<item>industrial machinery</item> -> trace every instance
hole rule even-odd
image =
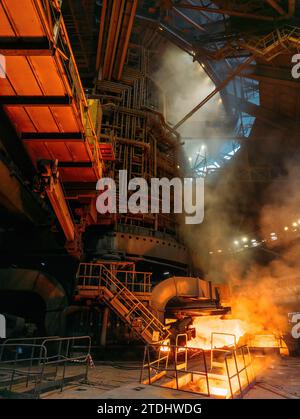
[[[151,384],[163,378],[163,387],[180,388],[200,386],[201,394],[231,397],[252,384],[250,348],[276,348],[281,354],[294,353],[299,345],[290,336],[288,313],[298,319],[299,292],[297,275],[288,276],[285,284],[276,288],[278,277],[285,278],[285,271],[275,258],[287,251],[282,259],[289,269],[298,269],[295,242],[284,236],[281,243],[273,229],[274,221],[261,229],[260,221],[275,218],[261,213],[266,207],[265,192],[273,188],[273,180],[287,176],[286,161],[299,153],[299,82],[291,74],[290,65],[300,46],[299,11],[295,1],[204,1],[106,0],[22,0],[22,14],[19,0],[0,0],[0,311],[7,319],[9,336],[88,336],[88,346],[97,348],[134,342],[146,345],[143,369],[149,376],[141,382]],[[127,207],[115,212],[97,212],[97,199],[104,192],[97,187],[105,178],[114,180],[118,199],[131,180],[141,178],[149,185],[152,179],[180,179],[205,178],[205,209],[208,221],[202,226],[185,226],[178,211],[129,212]],[[259,331],[248,328],[232,315],[233,306],[227,281],[235,272],[235,261],[242,263],[241,278],[259,263],[270,268],[274,301],[286,315],[280,325],[283,334],[277,335],[263,326]],[[179,83],[168,89],[157,78],[164,57],[172,48],[188,57],[190,66],[197,64],[198,84],[194,88],[198,102],[176,120],[171,118],[169,109]],[[209,383],[220,363],[227,368],[227,388]],[[195,120],[195,115],[214,99],[214,119]],[[202,359],[197,384],[192,375],[195,354]],[[268,234],[268,238],[244,235],[238,240],[232,237],[238,231],[258,231],[257,235]],[[300,220],[284,228],[284,232],[299,232]],[[171,380],[166,379],[170,359],[175,366]],[[126,172],[126,186],[118,181],[120,171]],[[174,191],[169,189],[170,208],[174,203]],[[237,372],[233,377],[228,371],[234,362]],[[198,148],[189,154],[190,144],[196,142]],[[144,195],[139,198],[149,206],[149,197]],[[268,245],[278,240],[278,250]],[[158,206],[162,205],[162,192],[159,191]],[[206,369],[209,350],[211,370]],[[168,74],[180,72],[175,65]],[[289,171],[299,177],[299,169]],[[289,277],[295,285],[291,293]],[[154,353],[156,357],[152,365],[149,360]],[[248,376],[241,385],[241,374]],[[264,307],[261,316],[270,313]]]
[[[81,263],[77,275],[76,300],[89,306],[98,306],[99,301],[103,301],[110,309],[130,327],[135,334],[147,343],[160,342],[167,340],[171,335],[174,340],[177,335],[183,332],[188,332],[188,325],[185,318],[190,309],[184,298],[193,303],[192,316],[211,315],[221,315],[230,311],[229,307],[221,307],[217,287],[212,288],[211,284],[206,281],[197,278],[181,277],[172,277],[161,282],[152,289],[151,282],[151,273],[137,272],[133,266],[127,265],[127,270],[124,270],[125,263],[101,262],[97,263]],[[101,343],[105,344],[108,318],[102,324]],[[178,320],[171,328],[167,327],[167,319],[171,316]],[[175,307],[171,305],[167,309],[167,304],[175,299],[180,306]]]
[[[64,285],[70,305],[73,299],[76,269],[80,260],[112,260],[139,264],[144,271],[148,266],[154,273],[155,281],[160,279],[167,265],[175,273],[186,273],[189,265],[187,250],[178,233],[178,222],[174,214],[98,214],[95,205],[97,196],[96,181],[107,175],[117,180],[118,170],[127,170],[128,178],[141,177],[145,179],[181,176],[185,163],[178,133],[166,123],[164,94],[151,77],[151,66],[155,58],[148,38],[151,33],[136,33],[137,41],[129,43],[137,1],[128,1],[119,8],[116,2],[104,2],[100,13],[101,28],[99,35],[96,62],[97,79],[92,88],[87,85],[84,90],[79,72],[84,64],[74,55],[67,31],[72,4],[61,6],[60,1],[40,1],[26,0],[23,8],[27,10],[25,18],[20,16],[18,2],[1,2],[1,53],[5,58],[5,77],[0,79],[0,91],[3,121],[10,127],[12,138],[8,138],[8,129],[3,134],[3,168],[8,184],[4,183],[4,205],[8,213],[13,207],[15,216],[20,219],[20,229],[9,234],[6,251],[12,258],[9,241],[16,241],[15,234],[30,235],[30,245],[27,258],[22,250],[27,248],[22,239],[14,250],[17,265],[30,269],[25,274],[20,270],[3,271],[0,286],[13,294],[23,292],[40,293],[29,279],[34,273],[30,268],[46,269]],[[26,159],[28,170],[15,177],[11,176],[15,166],[20,165],[19,159]],[[117,280],[112,270],[102,269],[113,284]],[[29,280],[22,279],[22,285],[17,287],[13,278],[24,274]],[[43,305],[53,300],[41,290]],[[58,262],[63,257],[66,261],[64,274]],[[163,334],[163,326],[157,320],[159,334]],[[30,313],[19,312],[14,314],[30,317]],[[41,273],[47,283],[53,279]],[[53,329],[46,323],[38,328]],[[16,195],[7,194],[7,185]],[[132,295],[133,308],[137,303],[136,297]],[[57,330],[62,327],[52,319]],[[150,320],[156,321],[149,312]],[[129,295],[126,288],[126,303]],[[72,33],[72,43],[76,34]],[[147,288],[153,284],[149,280]],[[11,154],[13,148],[17,153]]]

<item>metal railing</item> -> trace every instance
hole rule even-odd
[[[176,345],[170,345],[167,341],[162,344],[152,344],[145,347],[142,367],[140,377],[140,382],[144,384],[153,385],[166,388],[171,388],[187,392],[200,394],[204,396],[215,398],[235,398],[239,396],[241,399],[255,381],[255,376],[252,364],[252,360],[248,346],[235,347],[227,350],[219,349],[214,349],[223,360],[221,372],[213,372],[208,370],[208,360],[211,354],[201,348],[192,348],[185,345],[178,345],[178,339],[176,339]]]
[[[1,346],[0,373],[0,393],[9,394],[16,394],[20,393],[27,394],[31,394],[33,398],[38,397],[38,384],[42,382],[42,378],[44,374],[45,363],[43,361],[47,356],[46,349],[43,345],[25,344],[18,343],[12,344],[8,343]]]
[[[90,358],[91,338],[88,336],[81,336],[77,337],[44,337],[11,339],[7,339],[0,347],[0,393],[9,396],[33,397],[36,398],[43,392],[58,388],[62,391],[65,384],[72,381],[87,380]],[[77,366],[74,368],[67,368],[74,365]]]
[[[110,271],[133,293],[150,293],[152,285],[151,282],[152,272],[138,271],[135,268],[135,263],[126,261],[111,261],[97,260],[98,265],[100,263],[106,267]]]
[[[3,343],[0,346],[0,363],[3,359],[3,353],[7,345],[13,345],[24,344],[31,345],[33,346],[32,355],[33,357],[34,353],[34,347],[37,346],[41,346],[43,342],[47,339],[57,339],[60,337],[58,336],[43,336],[41,337],[18,338],[9,338],[5,339]]]
[[[151,280],[152,273],[150,272],[131,271],[119,270],[113,270],[112,271],[117,278],[133,293],[150,293],[152,285]]]
[[[51,45],[55,53],[53,55],[55,60],[63,82],[67,91],[74,100],[74,104],[78,115],[80,124],[86,140],[87,151],[93,162],[99,178],[102,173],[102,165],[99,152],[98,140],[93,122],[89,110],[88,104],[81,80],[64,21],[62,15],[60,4],[57,0],[39,0],[34,2],[40,18],[40,22]]]
[[[280,28],[277,28],[273,31],[262,38],[258,38],[246,39],[243,46],[248,49],[255,52],[255,54],[263,56],[268,62],[278,55],[286,51],[287,49],[291,51],[299,48],[300,42],[299,38],[300,34],[300,28],[295,26],[285,25]]]
[[[300,40],[300,27],[289,25],[282,25],[271,32],[263,36],[247,37],[244,38],[238,37],[231,40],[227,40],[226,43],[216,49],[200,48],[199,52],[206,55],[206,57],[214,60],[218,60],[226,58],[230,58],[234,56],[238,57],[241,51],[249,51],[261,57],[267,61],[272,61],[277,56],[286,52],[287,50],[291,52],[299,50]]]
[[[192,348],[175,345],[171,345],[167,343],[161,344],[154,344],[145,346],[144,355],[140,378],[140,383],[151,385],[156,385],[160,387],[172,388],[188,392],[195,392],[191,390],[184,389],[184,386],[187,382],[187,377],[189,377],[189,381],[199,380],[203,380],[203,385],[202,390],[197,391],[197,393],[210,397],[210,387],[206,355],[204,350],[200,348]]]
[[[119,280],[116,275],[103,264],[99,263],[81,263],[78,268],[76,289],[78,293],[90,292],[104,299],[107,303],[116,313],[120,317],[129,324],[134,331],[147,342],[150,343],[167,339],[169,335],[169,332],[156,316],[149,310],[137,296],[126,287],[124,283]]]
[[[215,354],[219,355],[221,351],[222,353],[223,351],[224,355],[228,352],[228,349],[224,349],[216,348],[214,344],[215,343],[214,341],[216,336],[225,336],[231,338],[232,338],[232,345],[231,345],[235,350],[237,346],[236,335],[227,333],[217,332],[212,332],[211,335],[211,340],[210,361],[210,369],[213,370],[213,368],[218,367],[216,368],[223,367],[224,360],[220,362],[215,360]]]
[[[178,367],[180,361],[180,368],[185,370],[187,369],[188,361],[188,352],[187,345],[188,337],[186,333],[181,333],[176,336],[175,346],[179,348],[175,352],[175,363]],[[183,354],[184,354],[184,356],[183,360],[181,359]]]
[[[238,397],[242,398],[249,389],[255,380],[255,376],[252,364],[251,356],[250,351],[247,345],[244,345],[229,352],[225,355],[225,362],[226,370],[231,397],[232,398]]]
[[[136,271],[134,267],[133,269],[116,268],[121,263],[105,262],[100,261],[102,265],[116,277],[127,289],[133,293],[150,293],[152,285],[151,282],[152,272]],[[96,272],[96,275],[91,275],[90,279],[96,279],[96,281],[91,281],[90,285],[98,285],[97,280],[98,276]],[[87,270],[79,271],[79,276],[89,277]]]
[[[266,350],[272,351],[277,350],[280,355],[289,355],[289,350],[284,339],[282,335],[274,334],[258,334],[248,337],[247,343],[248,347],[252,350],[261,350],[265,353]]]

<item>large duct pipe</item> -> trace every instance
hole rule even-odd
[[[0,293],[3,291],[9,291],[22,292],[26,291],[38,294],[42,298],[45,303],[46,308],[45,317],[45,327],[47,335],[61,335],[61,327],[62,313],[68,303],[66,295],[64,290],[60,283],[52,277],[43,272],[25,269],[10,269],[0,269]]]
[[[202,279],[190,277],[171,277],[161,282],[153,288],[151,296],[150,304],[152,308],[162,323],[164,320],[165,307],[170,300],[175,297],[205,297],[210,298],[209,282]]]

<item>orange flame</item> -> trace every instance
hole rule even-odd
[[[226,397],[228,394],[228,390],[226,388],[218,387],[211,387],[210,392],[213,395],[224,397]]]
[[[188,347],[201,348],[205,350],[211,349],[211,345],[212,333],[214,333],[213,338],[213,348],[220,348],[233,346],[238,343],[240,339],[246,332],[246,326],[243,321],[236,319],[221,319],[221,316],[202,316],[194,318],[193,322],[193,326],[196,330],[196,337],[188,342]]]

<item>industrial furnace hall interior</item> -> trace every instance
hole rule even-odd
[[[0,399],[40,398],[47,399],[300,399],[300,69],[300,3],[295,0],[0,0]]]

